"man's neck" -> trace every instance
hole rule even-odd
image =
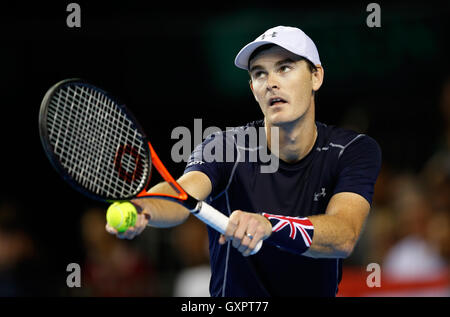
[[[315,118],[313,109],[309,109],[310,111],[296,121],[278,126],[279,130],[279,141],[278,152],[276,147],[272,147],[271,132],[267,133],[272,126],[266,122],[266,133],[268,140],[268,145],[272,152],[282,160],[288,163],[294,163],[299,161],[305,157],[312,149],[315,143],[317,136],[317,128],[315,122]]]

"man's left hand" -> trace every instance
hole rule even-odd
[[[268,219],[259,214],[247,212],[240,210],[235,210],[230,216],[228,225],[225,234],[220,236],[219,243],[223,244],[231,240],[233,248],[234,247],[245,256],[249,256],[259,241],[267,239],[272,234],[272,225]]]

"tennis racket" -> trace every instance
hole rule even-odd
[[[78,79],[66,79],[52,86],[44,96],[39,113],[39,127],[41,142],[48,158],[56,170],[73,188],[92,199],[107,202],[130,200],[134,198],[151,197],[174,201],[184,206],[199,219],[224,235],[229,218],[205,202],[198,200],[187,194],[171,175],[161,161],[135,118],[128,109],[105,91]],[[147,189],[151,176],[152,164],[175,191],[177,195],[170,195],[163,193],[148,193]],[[261,240],[252,253],[258,252],[262,245]]]

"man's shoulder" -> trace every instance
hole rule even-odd
[[[367,134],[358,132],[347,128],[339,127],[333,125],[329,125],[320,122],[316,122],[319,132],[322,133],[324,141],[328,143],[333,144],[337,146],[346,147],[353,143],[376,143],[376,141]]]

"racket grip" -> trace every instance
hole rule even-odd
[[[195,210],[192,211],[193,214],[203,222],[222,234],[225,234],[226,228],[228,224],[229,218],[219,211],[205,202],[201,200],[198,204]],[[253,251],[252,250],[251,255],[255,254],[261,249],[263,240],[260,240]]]

